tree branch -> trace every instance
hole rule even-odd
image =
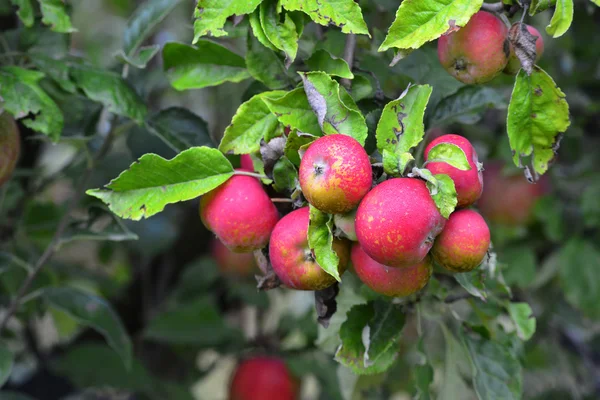
[[[483,3],[481,9],[485,11],[491,12],[495,12],[499,13],[504,11],[504,4],[501,2],[498,2],[494,3]]]
[[[346,40],[344,50],[344,54],[343,58],[348,65],[351,72],[353,68],[353,63],[356,44],[356,34],[350,34],[346,36]],[[351,81],[345,78],[340,81],[345,87],[350,88],[351,86]]]

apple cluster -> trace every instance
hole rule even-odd
[[[514,46],[509,39],[509,30],[506,24],[494,14],[482,10],[473,15],[465,26],[446,35],[441,36],[438,40],[438,56],[441,64],[448,72],[458,80],[467,84],[478,84],[488,82],[502,72],[507,74],[514,75],[520,70],[521,64],[516,54]],[[544,50],[544,45],[542,37],[537,29],[528,25],[526,27],[530,34],[537,38],[535,43],[536,51],[536,62],[540,59]]]
[[[446,219],[441,214],[425,181],[419,178],[401,177],[374,182],[371,160],[365,150],[355,138],[333,133],[317,139],[310,144],[302,156],[298,173],[299,186],[307,202],[316,209],[333,216],[335,236],[330,246],[337,256],[337,268],[340,276],[352,265],[357,276],[374,291],[389,296],[407,296],[421,290],[429,280],[434,262],[452,272],[470,272],[483,261],[490,243],[490,231],[484,219],[469,207],[479,199],[483,190],[483,178],[477,154],[470,142],[462,136],[450,134],[436,138],[425,149],[425,166],[433,175],[446,174],[453,180],[457,195],[457,210]],[[309,243],[310,207],[306,206],[294,210],[281,218],[279,213],[258,179],[252,176],[236,175],[201,198],[200,213],[203,222],[224,245],[221,249],[216,245],[219,264],[228,270],[225,251],[244,253],[267,247],[272,269],[286,287],[298,290],[322,290],[334,284],[336,279],[319,265]],[[469,165],[469,170],[459,169],[440,159],[429,159],[430,151],[439,144],[451,144],[463,150]],[[242,170],[253,171],[251,159],[246,155],[241,158]]]

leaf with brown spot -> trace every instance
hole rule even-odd
[[[530,75],[536,60],[536,42],[538,37],[529,32],[525,24],[521,22],[517,22],[512,25],[509,31],[508,39],[515,54],[519,60],[523,69]]]

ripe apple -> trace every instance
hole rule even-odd
[[[476,151],[468,140],[462,136],[453,134],[448,134],[439,137],[431,142],[425,149],[425,159],[428,160],[428,156],[431,149],[435,146],[442,143],[448,143],[453,144],[461,148],[465,154],[471,169],[466,171],[458,169],[444,162],[431,162],[426,165],[427,169],[434,174],[446,174],[450,176],[454,182],[457,194],[458,203],[456,207],[466,207],[476,202],[482,194],[483,188],[483,176],[480,170]]]
[[[421,262],[430,250],[435,238],[442,230],[446,221],[439,212],[423,180],[409,178],[393,178],[378,185],[365,196],[358,209],[356,219],[356,232],[358,240],[365,252],[376,261],[382,264],[393,267],[411,267]]]
[[[240,156],[240,163],[241,169],[246,170],[251,172],[254,171],[254,167],[252,159],[250,155],[248,154],[244,154]]]
[[[451,214],[442,232],[436,239],[431,251],[431,253],[438,264],[448,270],[455,272],[467,272],[472,270],[481,264],[489,248],[490,242],[490,231],[488,225],[480,214],[473,210],[469,209],[455,211]]]
[[[441,36],[438,40],[438,57],[443,67],[458,80],[467,84],[475,84],[488,82],[496,76],[506,67],[510,54],[510,45],[507,38],[508,28],[499,18],[492,14],[484,11],[480,11],[473,15],[469,22],[463,27],[446,35]]]
[[[235,252],[249,252],[266,246],[272,231],[279,218],[279,213],[257,178],[239,175],[235,175],[219,187],[202,196],[200,203],[200,216],[205,226],[210,230],[231,250]]]
[[[336,227],[342,235],[352,241],[357,241],[356,231],[355,224],[356,215],[357,209],[345,214],[334,214],[334,223]]]
[[[546,176],[542,176],[540,180],[535,184],[531,184],[524,178],[522,174],[514,175],[505,175],[502,171],[504,163],[500,162],[490,162],[486,164],[483,174],[485,189],[477,204],[480,212],[489,222],[507,226],[519,226],[528,223],[531,217],[536,202],[539,198],[548,193],[550,186]]]
[[[222,274],[234,277],[247,277],[252,275],[257,269],[256,262],[253,253],[236,253],[229,250],[219,239],[213,239],[211,243],[211,252]]]
[[[20,134],[16,123],[12,116],[6,111],[0,114],[0,186],[9,180],[14,170],[20,154]]]
[[[362,248],[357,242],[352,248],[351,258],[354,269],[360,280],[377,293],[392,297],[405,297],[417,292],[423,288],[429,281],[432,271],[431,257],[427,256],[420,262],[413,266],[400,268],[389,267],[379,263],[371,258]]]
[[[361,200],[372,187],[372,171],[369,157],[364,149],[356,139],[346,135],[334,134],[322,137],[314,141],[308,148],[302,157],[299,172],[299,180],[302,191],[308,202],[321,211],[332,214],[346,213],[357,207]]]
[[[240,362],[233,375],[230,385],[229,400],[297,400],[300,392],[300,385],[298,380],[292,376],[286,365],[281,359],[273,357],[262,356],[248,359]]]
[[[298,290],[319,290],[327,288],[336,282],[335,278],[323,270],[317,263],[308,245],[309,207],[303,207],[292,212],[283,217],[274,228],[269,245],[269,254],[271,263],[275,272],[285,286]],[[333,239],[333,249],[339,258],[338,272],[340,276],[345,272],[350,256],[350,244],[347,240]]]
[[[508,63],[506,67],[503,72],[510,75],[516,75],[521,68],[521,64],[515,53],[512,43],[510,49],[510,55]],[[537,36],[536,45],[536,64],[541,57],[544,51],[544,42],[542,36],[538,30],[534,27],[529,25],[525,25],[527,29],[532,35]]]

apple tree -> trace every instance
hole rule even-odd
[[[0,399],[282,399],[591,399],[600,397],[600,245],[600,158],[595,150],[598,144],[598,54],[592,42],[600,33],[598,0],[359,0],[104,0],[100,1],[0,0]]]

